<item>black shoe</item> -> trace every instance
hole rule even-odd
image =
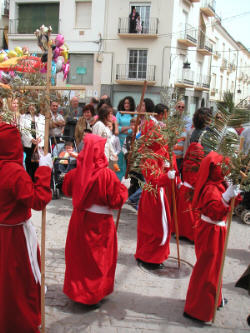
[[[204,321],[203,321],[194,317],[193,317],[185,312],[184,311],[183,316],[192,320],[196,322],[204,324],[206,322]]]
[[[219,309],[222,308],[228,303],[228,300],[225,298],[222,298],[222,300],[220,304],[217,308],[217,310],[221,310]]]
[[[160,264],[156,263],[151,263],[145,262],[139,259],[137,259],[138,264],[139,263],[145,268],[149,270],[153,270],[162,269],[164,268],[164,266],[161,262]]]
[[[250,314],[247,318],[247,322],[250,327]]]

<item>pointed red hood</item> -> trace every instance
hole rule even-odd
[[[15,126],[8,124],[4,122],[0,122],[0,169],[2,165],[2,164],[6,162],[14,162],[23,165],[23,147],[21,142],[21,138],[20,134],[18,130]]]
[[[81,209],[88,208],[84,206],[84,202],[96,179],[100,171],[108,166],[108,162],[104,152],[105,145],[106,139],[96,135],[92,134],[86,134],[83,140],[84,144],[83,149],[78,156],[77,163],[76,177],[77,181],[75,184],[73,192],[73,204],[75,208]]]

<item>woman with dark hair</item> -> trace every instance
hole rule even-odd
[[[135,111],[135,103],[134,99],[130,96],[127,96],[119,102],[118,109],[116,116],[118,124],[119,134],[120,144],[122,148],[125,139],[127,135],[132,133],[132,126],[130,125],[130,121],[133,116],[134,115],[128,114],[122,114],[118,111],[124,111],[131,112]],[[118,179],[119,177],[120,181],[125,174],[126,170],[126,161],[123,153],[121,151],[118,156],[119,158],[118,163],[120,168],[120,172],[117,173]]]
[[[42,150],[44,146],[44,140],[45,120],[45,116],[41,115],[34,105],[29,105],[27,109],[26,113],[20,116],[20,127],[22,143],[26,154],[25,162],[26,170],[34,182],[34,174],[38,166],[38,161],[36,162],[32,161],[32,155],[35,150]]]
[[[137,18],[139,15],[136,11],[135,5],[131,7],[131,12],[129,16],[129,33],[137,33],[136,27],[137,19]]]
[[[112,133],[107,125],[108,125],[108,122],[112,122],[113,112],[112,114],[112,109],[109,105],[103,104],[101,108],[99,110],[98,120],[93,127],[92,132],[93,134],[98,135],[102,137],[107,139],[105,146],[105,154],[109,162],[112,161],[117,161],[118,158],[114,150],[111,142],[112,134]]]
[[[191,137],[190,138],[190,143],[195,142],[201,142],[199,141],[202,134],[210,123],[212,118],[212,112],[210,108],[200,108],[194,113],[193,118],[193,124],[195,128],[192,133]]]
[[[149,98],[145,98],[143,101],[142,106],[142,112],[153,113],[154,111],[155,105],[153,101]]]
[[[84,132],[86,130],[91,130],[92,132],[92,127],[94,123],[95,110],[92,104],[88,104],[84,106],[83,111],[83,116],[80,117],[77,122],[75,130],[75,135],[76,145],[78,146],[81,142],[83,138]]]

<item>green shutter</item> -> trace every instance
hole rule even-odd
[[[19,10],[18,29],[18,33],[29,34],[33,34],[35,30],[40,28],[41,25],[50,26],[53,28],[52,33],[58,33],[59,17],[59,4],[55,3],[48,3],[44,4],[38,3],[36,4],[19,4]]]

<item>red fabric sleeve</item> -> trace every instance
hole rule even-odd
[[[23,168],[17,168],[15,175],[15,183],[12,188],[13,192],[13,196],[15,197],[17,201],[22,202],[22,204],[28,208],[31,208],[35,210],[40,210],[44,209],[47,204],[51,201],[52,196],[50,186],[51,173],[51,169],[46,166],[42,166],[37,169],[35,175],[35,182],[33,183],[28,173],[23,170]]]
[[[201,213],[209,217],[214,221],[219,221],[225,219],[226,216],[230,209],[230,206],[223,202],[222,197],[222,193],[217,186],[211,185],[207,185],[204,189],[202,193],[201,198],[199,202],[199,207],[201,211]]]
[[[62,190],[65,195],[69,197],[72,197],[73,185],[73,181],[75,177],[76,169],[76,168],[71,170],[65,175],[62,187]]]
[[[121,208],[123,204],[124,204],[128,197],[128,191],[126,187],[122,184],[113,171],[107,168],[105,169],[104,169],[102,174],[98,178],[101,200],[111,208],[113,209],[117,209]]]

